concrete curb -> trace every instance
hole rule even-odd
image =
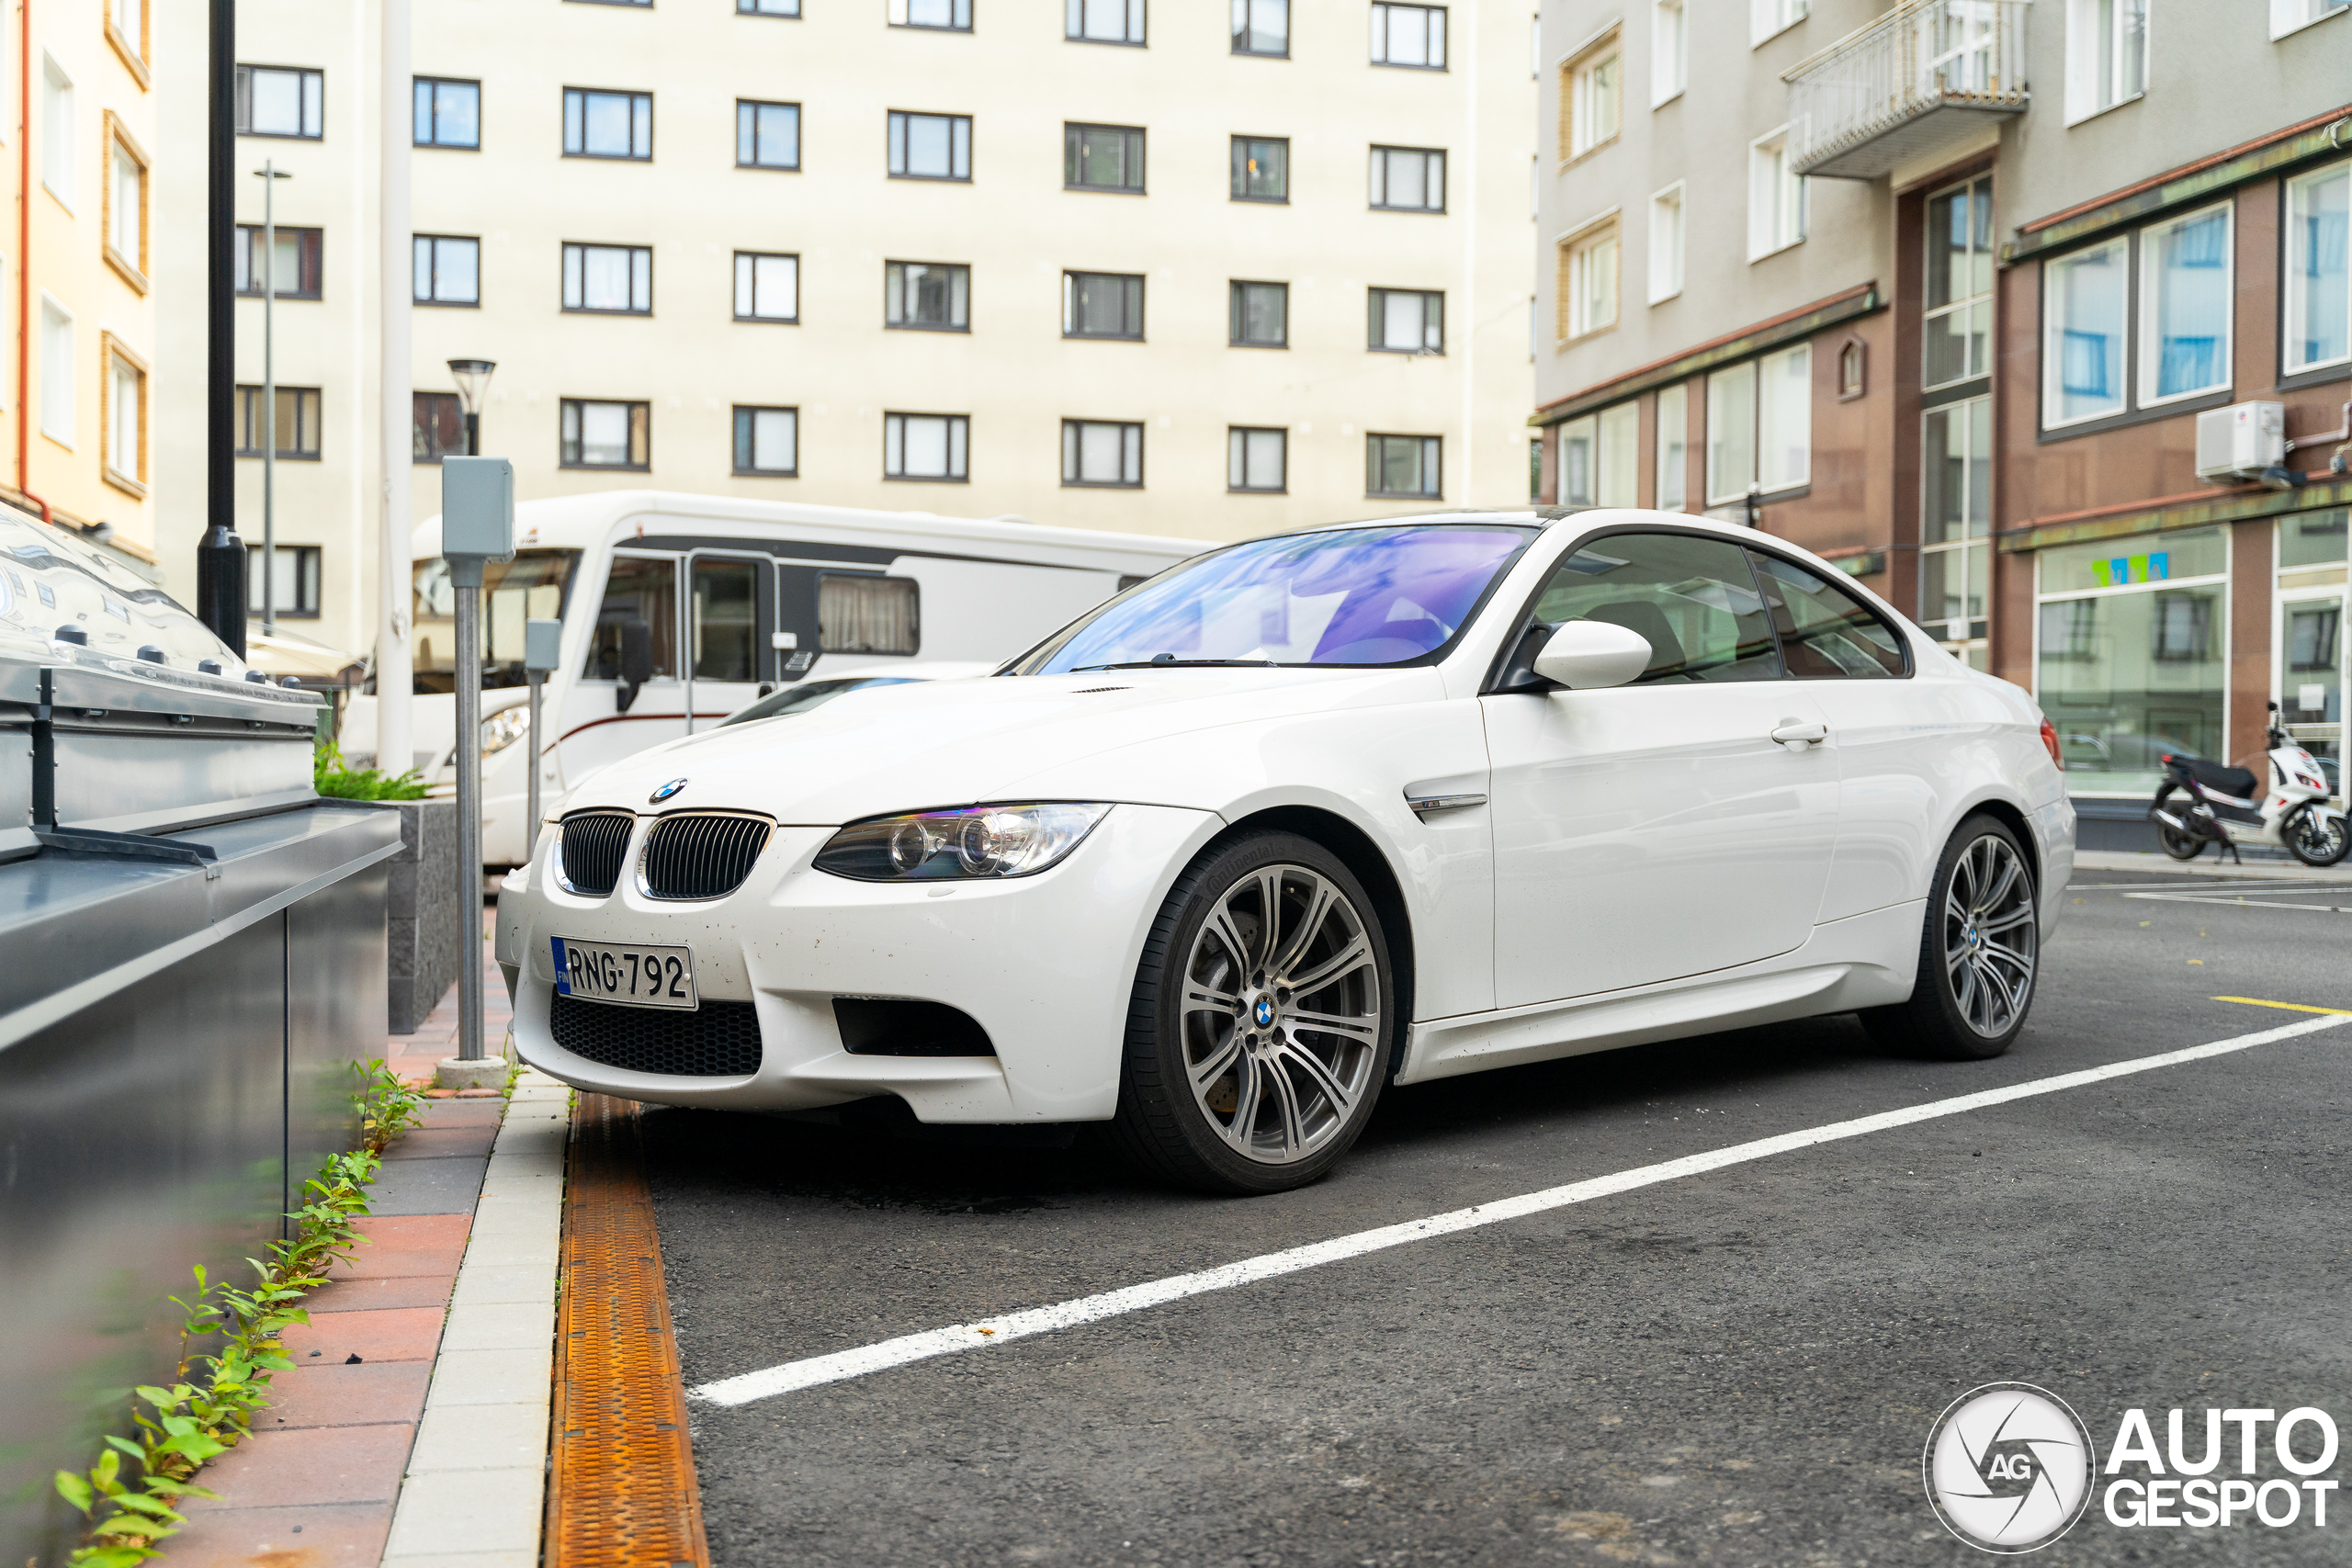
[[[552,1347],[571,1089],[527,1068],[516,1085],[494,1144],[441,1337],[424,1407],[400,1491],[382,1562],[385,1568],[530,1568],[538,1562],[548,1452]]]
[[[2177,862],[2160,852],[2077,852],[2074,862],[2075,872],[2145,872],[2182,877],[2209,877],[2233,880],[2325,881],[2352,881],[2352,856],[2333,868],[2312,868],[2294,862],[2250,859],[2241,865],[2223,860],[2216,863],[2210,853],[2191,862]]]

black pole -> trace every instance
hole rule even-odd
[[[480,456],[480,415],[476,412],[469,412],[464,414],[467,456]]]
[[[233,278],[235,0],[209,0],[210,29],[208,215],[208,351],[207,530],[198,547],[197,615],[241,658],[245,655],[248,552],[234,529],[234,349]],[[261,440],[275,439],[274,410],[258,411]]]

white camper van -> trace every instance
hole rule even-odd
[[[1203,541],[646,491],[628,491],[529,502],[516,507],[514,559],[487,567],[484,584],[483,840],[486,864],[508,866],[526,860],[533,833],[526,822],[527,693],[522,661],[526,619],[561,618],[563,666],[546,681],[541,795],[551,802],[588,772],[665,740],[711,727],[755,698],[819,671],[829,678],[954,660],[1001,661],[1111,595],[1209,547]],[[413,758],[382,764],[417,767],[440,795],[454,787],[454,595],[440,557],[437,516],[414,531]],[[340,731],[346,759],[375,761],[375,698],[359,694],[349,703]]]

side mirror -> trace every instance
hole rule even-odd
[[[632,705],[639,691],[652,676],[652,649],[650,624],[641,619],[629,619],[619,624],[619,684],[616,690],[616,712],[626,713]]]
[[[1619,686],[1633,681],[1647,667],[1654,653],[1650,643],[1638,634],[1611,623],[1574,619],[1558,626],[1533,659],[1534,672],[1562,686],[1579,690]]]

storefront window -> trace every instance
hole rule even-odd
[[[2281,518],[2278,527],[2276,621],[2278,666],[2275,694],[2286,733],[2315,756],[2335,795],[2343,795],[2341,765],[2346,747],[2344,709],[2347,619],[2346,572],[2347,520],[2352,513],[2342,508]]]
[[[2077,794],[2130,795],[2154,790],[2165,751],[2221,759],[2226,750],[2227,536],[2214,528],[2053,548],[2041,554],[2036,694],[2060,736],[2071,789]]]

